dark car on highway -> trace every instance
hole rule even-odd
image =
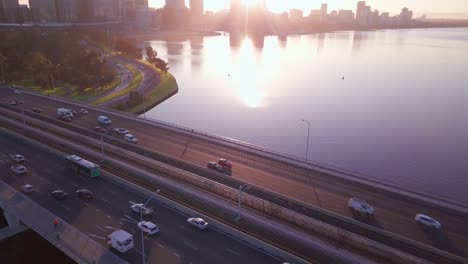
[[[79,189],[81,190],[77,190],[76,193],[79,198],[84,198],[82,199],[90,200],[94,198],[93,194],[90,190],[86,189]]]
[[[55,190],[51,192],[51,196],[55,198],[56,199],[61,200],[65,200],[67,198],[68,194],[65,192],[61,190]]]
[[[106,133],[106,129],[100,126],[96,126],[94,129],[96,132],[101,133]]]

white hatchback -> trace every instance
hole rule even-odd
[[[198,229],[202,230],[207,228],[208,226],[208,222],[201,218],[188,218],[186,222],[190,225],[197,228]]]
[[[137,224],[138,228],[144,232],[149,234],[151,235],[155,234],[159,232],[159,230],[158,226],[151,222],[146,221],[142,221]]]
[[[353,197],[348,200],[348,207],[360,213],[364,213],[368,215],[373,215],[374,211],[374,208],[371,206],[364,200]]]
[[[441,226],[440,222],[437,221],[431,217],[428,216],[423,214],[417,214],[414,219],[419,223],[432,228],[439,229],[441,228]]]
[[[131,207],[132,211],[134,211],[136,213],[141,213],[146,216],[147,215],[149,215],[154,211],[150,208],[146,208],[144,204],[133,204]]]
[[[16,162],[19,163],[24,162],[25,160],[24,156],[23,156],[19,154],[13,154],[15,155],[11,155],[11,159]]]
[[[134,136],[131,134],[125,134],[124,139],[125,141],[136,144],[138,141],[138,139]]]
[[[27,168],[22,165],[18,164],[16,165],[14,165],[10,167],[11,171],[16,174],[16,175],[25,174],[28,172]]]
[[[98,122],[99,123],[103,125],[110,125],[112,123],[111,119],[105,116],[98,116],[97,120]]]
[[[25,193],[30,193],[34,192],[34,187],[32,185],[28,184],[24,185],[21,188],[21,190]]]

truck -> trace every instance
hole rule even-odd
[[[125,253],[132,249],[134,246],[133,235],[123,230],[117,230],[113,232],[108,236],[108,245],[112,248],[116,250],[121,253]]]
[[[60,118],[68,117],[72,118],[73,116],[72,112],[71,111],[71,110],[63,108],[58,108],[57,111],[57,117]]]

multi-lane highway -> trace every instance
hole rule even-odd
[[[130,206],[132,202],[144,202],[149,199],[107,180],[103,177],[92,179],[76,176],[70,169],[66,168],[63,157],[57,156],[33,145],[24,143],[18,139],[1,133],[0,138],[1,153],[0,162],[1,180],[20,191],[20,187],[25,184],[32,184],[38,190],[29,195],[31,199],[60,217],[100,243],[106,245],[105,237],[116,229],[124,229],[135,236],[135,250],[122,258],[132,263],[140,263],[142,258],[141,235],[136,225],[139,220],[139,215],[131,211]],[[200,231],[187,226],[185,216],[178,213],[157,203],[155,199],[150,201],[148,205],[154,209],[154,213],[143,219],[156,223],[160,229],[160,234],[152,236],[144,235],[145,251],[150,263],[279,263],[281,262],[238,241],[228,237],[211,229]],[[26,165],[29,170],[27,175],[13,175],[9,169],[12,163],[8,153],[22,153],[27,159]],[[85,201],[77,197],[73,192],[83,188],[91,189],[96,197],[90,201]],[[61,202],[50,197],[50,192],[56,189],[61,189],[69,193],[69,198]]]
[[[304,170],[243,152],[225,148],[211,142],[204,141],[187,133],[179,133],[144,122],[128,118],[124,115],[105,113],[89,108],[90,113],[73,120],[72,124],[82,127],[91,131],[96,124],[97,115],[102,114],[110,117],[113,122],[113,127],[122,127],[126,128],[139,139],[139,144],[144,147],[188,162],[201,167],[205,167],[207,161],[215,160],[219,157],[224,157],[234,161],[232,177],[312,205],[320,205],[325,209],[352,218],[354,217],[347,207],[346,202],[349,197],[357,197],[365,199],[375,207],[375,217],[370,219],[363,218],[359,220],[379,228],[393,232],[462,256],[468,255],[468,227],[464,224],[467,220],[466,215],[456,213],[413,200],[394,195],[361,185],[339,180],[328,175]],[[17,97],[9,89],[2,89],[0,93],[0,97],[6,101],[20,98],[25,104],[18,106],[30,111],[34,107],[40,107],[45,111],[39,115],[55,118],[55,112],[58,107],[78,108],[72,104],[24,93]],[[439,231],[433,231],[422,228],[415,223],[413,219],[416,213],[424,213],[432,216],[442,222],[443,228]],[[316,188],[320,204],[314,194],[312,182]],[[64,123],[64,128],[69,125]]]

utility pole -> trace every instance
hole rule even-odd
[[[144,264],[146,263],[145,256],[144,237],[144,234],[142,228],[141,230],[141,234],[142,252],[142,264]],[[159,194],[160,192],[160,190],[158,188],[154,193],[153,191],[151,195],[148,199],[144,204],[145,209],[147,206],[147,205],[152,198],[154,194]],[[142,222],[143,221],[142,216],[142,208],[140,208],[140,222]]]
[[[239,184],[238,195],[238,215],[236,219],[236,221],[239,221],[241,218],[241,206],[242,194],[242,190],[244,186],[240,185]]]

